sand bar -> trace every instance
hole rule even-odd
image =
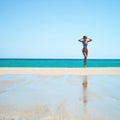
[[[120,69],[119,67],[117,68],[0,68],[0,75],[9,74],[38,74],[48,76],[55,75],[53,76],[69,75],[120,75]]]

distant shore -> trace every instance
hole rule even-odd
[[[10,68],[0,68],[0,75],[9,74],[37,74],[45,76],[50,76],[55,75],[53,76],[69,75],[120,75],[120,67],[116,68],[117,67],[112,68],[114,67],[110,68],[103,68],[105,67],[101,68],[17,68],[19,67],[15,68],[17,67],[13,68],[12,67]]]

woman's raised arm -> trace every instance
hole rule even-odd
[[[91,42],[93,40],[90,38],[88,38],[87,42]]]
[[[81,39],[77,40],[80,42],[83,42],[84,41],[82,37]]]

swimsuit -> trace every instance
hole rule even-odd
[[[83,48],[87,48],[87,44],[89,44],[87,42],[83,42]]]
[[[83,42],[83,47],[82,52],[88,54],[87,44],[89,44],[87,42]]]

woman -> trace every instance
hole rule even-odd
[[[88,42],[91,42],[93,40],[89,38],[86,37],[88,36],[82,36],[84,37],[80,39],[77,41],[82,42],[83,46],[82,52],[84,56],[84,67],[86,67],[86,62],[88,54],[88,47],[87,49]]]

